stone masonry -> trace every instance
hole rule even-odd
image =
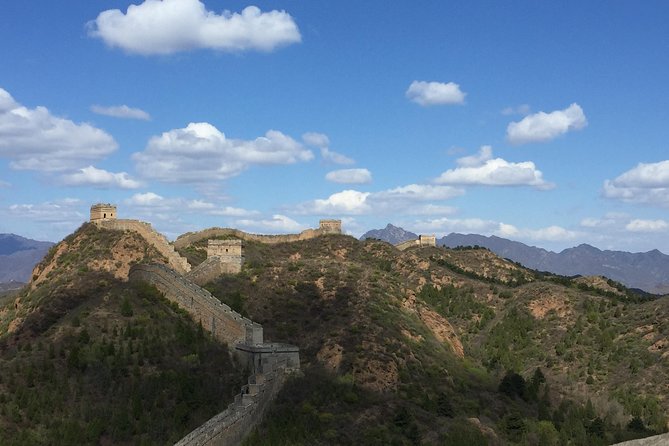
[[[91,222],[110,219],[116,219],[117,217],[116,206],[111,204],[105,203],[99,203],[91,206],[90,211],[90,218]]]

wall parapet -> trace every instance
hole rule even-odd
[[[232,346],[242,343],[253,345],[263,343],[263,335],[262,326],[244,317],[217,299],[206,290],[191,282],[165,265],[155,264],[137,264],[131,268],[129,276],[130,280],[143,280],[154,285],[171,301],[175,302],[182,308],[188,312],[195,321],[201,323],[203,328],[211,332],[215,338]]]
[[[181,249],[201,240],[227,236],[237,238],[246,241],[250,241],[268,244],[288,243],[293,242],[307,240],[322,236],[328,234],[337,234],[342,232],[339,225],[339,231],[333,228],[334,224],[330,224],[316,229],[306,229],[298,234],[268,235],[252,234],[237,229],[229,228],[212,227],[198,232],[189,232],[178,237],[174,242],[175,248]]]
[[[228,446],[240,444],[244,438],[264,417],[271,402],[276,396],[290,374],[290,370],[286,365],[286,358],[274,357],[272,361],[267,361],[263,370],[252,374],[248,379],[248,384],[242,387],[241,393],[236,395],[234,402],[229,405],[226,410],[216,415],[181,439],[175,446]]]
[[[192,446],[239,445],[243,439],[262,419],[268,407],[282,386],[288,374],[298,371],[300,367],[299,348],[293,345],[277,343],[264,343],[262,326],[236,312],[209,293],[165,265],[157,264],[137,264],[130,269],[129,279],[135,281],[145,281],[154,285],[171,301],[176,303],[187,312],[217,339],[234,347],[234,352],[244,366],[252,371],[245,386],[226,410],[213,417],[178,442],[176,446]]]

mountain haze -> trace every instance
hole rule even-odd
[[[27,282],[30,278],[33,267],[43,258],[53,243],[28,239],[14,234],[0,234],[0,283],[9,282]]]

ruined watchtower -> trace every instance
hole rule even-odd
[[[111,204],[105,203],[99,203],[91,206],[90,211],[90,221],[93,222],[104,220],[116,219],[117,217],[116,206]]]
[[[319,221],[319,229],[321,233],[330,234],[341,234],[342,230],[341,229],[341,220],[327,219],[323,219]]]

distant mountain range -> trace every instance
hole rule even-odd
[[[13,234],[0,234],[0,283],[15,282],[29,282],[33,267],[43,258],[53,244],[52,242],[37,241],[29,239]]]
[[[568,276],[579,275],[587,276],[594,275],[606,276],[631,288],[636,288],[656,294],[669,294],[669,256],[655,250],[644,253],[634,253],[619,251],[602,250],[586,244],[564,250],[558,253],[495,236],[485,236],[474,234],[464,234],[452,233],[437,240],[437,245],[449,247],[478,245],[487,248],[499,256],[519,263],[529,268]],[[383,229],[369,231],[360,238],[377,238],[394,244],[407,240],[417,238],[416,234],[390,224]]]

